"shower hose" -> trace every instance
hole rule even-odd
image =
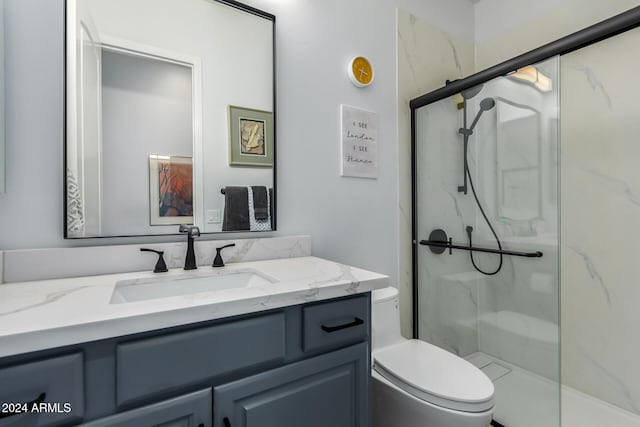
[[[493,226],[487,216],[480,202],[476,192],[469,168],[466,154],[464,163],[465,173],[467,174],[473,196],[480,211],[485,221],[492,233],[497,243],[499,250],[502,250],[502,246],[499,238]],[[489,275],[489,276],[497,274],[501,270],[503,263],[503,254],[500,254],[499,264],[494,271],[484,271],[476,264],[472,249],[469,252],[472,264],[477,271],[485,275]],[[469,241],[469,246],[472,247],[472,234],[473,228],[467,225],[466,229]],[[465,135],[465,139],[469,137]],[[468,147],[467,143],[464,147]]]

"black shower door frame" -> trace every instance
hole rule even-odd
[[[412,212],[412,276],[413,320],[413,337],[418,339],[418,268],[417,263],[420,238],[417,234],[417,179],[416,136],[416,110],[420,108],[484,83],[495,78],[505,76],[526,66],[534,64],[555,56],[560,56],[577,50],[636,28],[640,26],[640,6],[629,10],[552,42],[515,57],[462,79],[447,82],[445,86],[410,100],[411,118]]]

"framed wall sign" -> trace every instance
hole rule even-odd
[[[271,112],[233,106],[229,106],[229,164],[233,166],[273,167],[273,115]]]
[[[341,176],[365,178],[378,178],[378,133],[379,121],[376,113],[341,104],[341,127],[342,131],[341,140]]]

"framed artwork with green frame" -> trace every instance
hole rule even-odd
[[[229,123],[229,165],[234,166],[273,167],[274,139],[273,112],[271,112],[229,105],[228,111]]]

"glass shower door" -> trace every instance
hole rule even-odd
[[[640,223],[640,140],[640,104],[638,100],[639,28],[624,33],[562,56],[561,60],[562,168],[562,333],[563,426],[591,427],[602,425],[601,420],[614,427],[640,427],[640,376],[637,371],[640,354],[640,342],[637,337],[640,320],[640,289],[638,278],[638,255],[640,251],[640,240],[637,236]]]
[[[494,383],[496,391],[495,421],[507,427],[551,427],[560,425],[559,347],[558,170],[559,61],[556,57],[471,89],[462,94],[433,103],[416,110],[415,174],[416,241],[449,241],[464,248],[450,250],[419,244],[417,252],[418,313],[418,337],[464,357],[483,371]],[[485,249],[517,252],[513,255],[480,252]],[[477,251],[466,250],[471,244]]]

